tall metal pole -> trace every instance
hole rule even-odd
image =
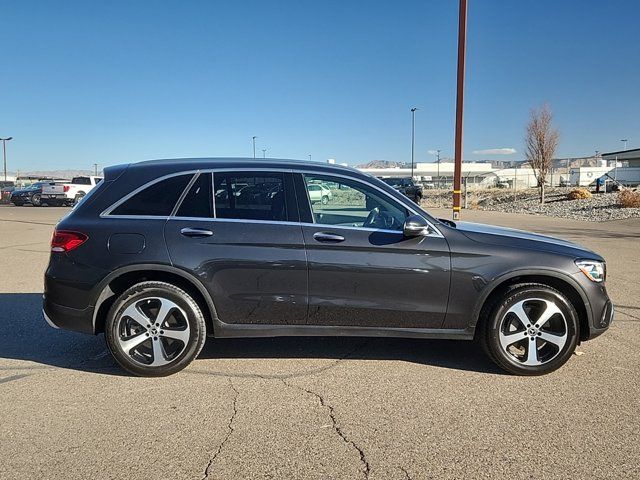
[[[414,161],[415,139],[415,112],[418,108],[414,107],[412,109],[411,107],[412,119],[412,123],[411,146],[411,177],[413,180],[414,172]]]
[[[440,154],[441,150],[437,150],[437,182],[438,190],[440,187]]]
[[[266,158],[266,149],[262,149],[263,157],[263,159]]]
[[[13,137],[9,137],[5,138],[0,138],[3,144],[3,155],[4,175],[4,181],[7,181],[7,171],[6,150],[6,142],[12,140]]]
[[[467,0],[460,0],[459,11],[458,62],[457,69],[457,88],[456,111],[455,138],[455,153],[454,176],[453,203],[453,220],[459,220],[461,207],[460,202],[461,198],[461,184],[463,143],[463,115],[464,93],[465,67],[466,45],[467,9]]]
[[[627,144],[628,140],[626,139],[622,139],[619,141],[623,142],[624,146],[624,150],[627,150]]]
[[[98,164],[96,163],[92,164],[94,165],[94,176],[97,176],[98,174]]]
[[[253,150],[253,157],[255,160],[256,156],[256,144],[255,139],[256,141],[257,136],[253,136],[252,138]]]

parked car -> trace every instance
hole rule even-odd
[[[320,184],[309,184],[307,188],[308,193],[311,204],[320,203],[325,206],[329,201],[333,199],[333,195],[331,191],[327,186]]]
[[[12,181],[0,181],[0,203],[9,203],[11,194],[15,189],[15,183]]]
[[[77,203],[97,185],[102,179],[102,177],[92,176],[80,176],[72,178],[71,183],[66,183],[62,184],[58,183],[46,185],[41,193],[42,197],[50,204],[55,205],[72,205]]]
[[[45,274],[44,317],[51,326],[92,334],[105,333],[108,348],[121,367],[137,375],[154,376],[173,374],[188,365],[199,353],[207,337],[248,337],[344,335],[478,340],[495,363],[512,374],[537,375],[556,370],[569,359],[578,343],[599,336],[613,320],[613,307],[605,288],[606,268],[603,257],[574,243],[527,232],[484,225],[436,219],[389,185],[351,168],[305,162],[238,159],[182,159],[145,162],[106,168],[105,179],[55,227],[48,267]],[[331,184],[343,191],[356,190],[334,211],[310,202],[314,184]],[[276,191],[267,201],[237,203],[232,193],[214,201],[212,192],[234,191],[236,182]]]
[[[382,181],[406,196],[419,205],[423,195],[423,191],[421,186],[417,185],[410,176],[405,178],[381,178]]]
[[[11,193],[10,200],[15,206],[22,206],[26,204],[30,204],[34,206],[41,206],[42,202],[42,190],[44,185],[50,182],[36,182],[26,187],[14,189]]]

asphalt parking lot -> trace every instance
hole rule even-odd
[[[235,479],[256,478],[300,479],[581,478],[640,478],[640,219],[629,219],[598,224],[572,220],[488,212],[463,212],[464,219],[528,229],[577,241],[603,254],[608,262],[609,290],[617,311],[615,322],[605,335],[583,344],[565,367],[545,377],[523,378],[503,374],[470,342],[393,339],[324,338],[209,340],[199,358],[186,370],[169,378],[145,379],[126,376],[107,353],[104,339],[51,329],[41,317],[42,276],[48,259],[52,227],[68,208],[0,207],[0,479],[50,478],[76,479],[97,478]],[[449,211],[436,212],[449,218]]]

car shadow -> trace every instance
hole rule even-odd
[[[202,371],[205,366],[204,360],[227,359],[293,359],[364,360],[391,360],[461,370],[495,374],[501,372],[483,353],[475,343],[466,341],[387,338],[341,337],[277,337],[272,338],[220,339],[209,338],[193,367]],[[128,375],[115,362],[107,350],[103,335],[94,336],[54,329],[47,325],[41,314],[42,293],[2,293],[0,299],[0,359],[28,361],[32,364],[1,362],[0,370],[26,370],[53,367],[115,375]]]

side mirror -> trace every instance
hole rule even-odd
[[[425,236],[429,233],[429,225],[426,220],[422,217],[418,215],[411,215],[405,220],[403,228],[403,232],[404,236],[408,237]]]

